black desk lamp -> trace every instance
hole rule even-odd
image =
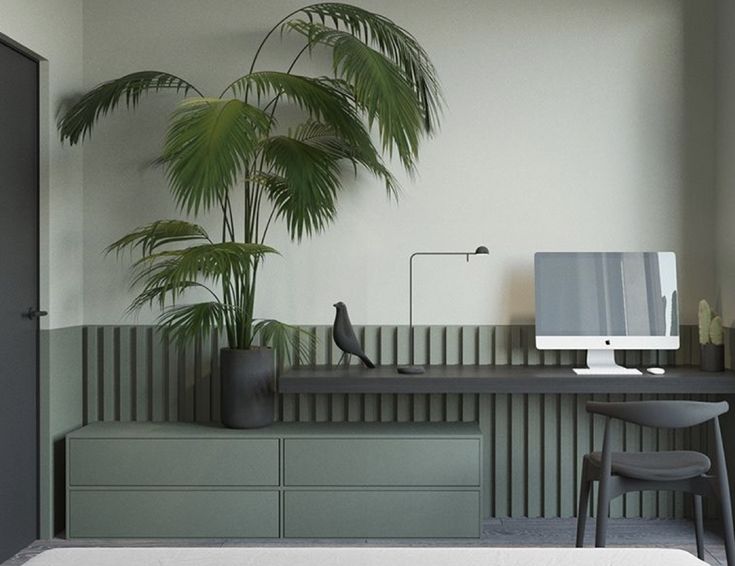
[[[409,261],[409,323],[410,365],[406,366],[398,366],[397,371],[403,374],[421,374],[425,372],[425,367],[414,365],[415,360],[413,322],[413,261],[416,256],[424,256],[428,255],[437,256],[447,256],[464,255],[468,263],[471,255],[488,255],[490,250],[485,246],[478,246],[474,252],[416,252],[411,255]]]

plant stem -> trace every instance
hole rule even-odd
[[[255,65],[260,54],[266,43],[272,34],[284,23],[293,16],[304,10],[319,5],[317,4],[309,4],[311,5],[304,6],[288,14],[276,23],[267,33],[259,45],[255,53],[247,74],[250,74],[254,71]],[[218,97],[220,98],[238,81],[236,80],[229,84]],[[247,102],[249,91],[249,86],[247,84],[244,98]]]

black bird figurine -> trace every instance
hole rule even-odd
[[[374,364],[367,356],[364,352],[359,342],[355,333],[349,317],[346,305],[342,302],[338,302],[333,305],[336,309],[336,314],[333,326],[333,337],[336,344],[343,352],[343,356],[357,355],[367,368],[375,368]]]

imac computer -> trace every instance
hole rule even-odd
[[[679,349],[679,322],[677,296],[676,259],[673,252],[604,252],[554,253],[538,252],[535,257],[536,344],[538,349],[587,349],[587,368],[573,370],[579,375],[607,375],[640,374],[640,370],[625,368],[615,363],[614,350]]]

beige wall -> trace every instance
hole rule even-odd
[[[717,232],[717,281],[718,287],[717,298],[725,324],[731,327],[735,324],[735,126],[735,33],[735,4],[728,0],[717,0],[717,84],[716,95],[717,107],[716,170],[717,202],[715,215]]]
[[[535,250],[576,249],[672,249],[679,254],[683,321],[692,322],[697,298],[715,296],[715,245],[722,289],[727,287],[730,268],[728,241],[728,167],[727,100],[729,60],[720,56],[718,97],[723,115],[718,132],[717,243],[712,225],[714,201],[713,2],[621,0],[528,2],[503,0],[456,3],[364,0],[360,4],[390,16],[417,35],[435,60],[446,92],[447,108],[441,133],[424,146],[417,179],[402,179],[405,190],[399,205],[389,203],[376,183],[364,177],[349,186],[337,222],[325,234],[296,246],[277,230],[272,241],[284,255],[269,262],[261,280],[260,313],[304,323],[329,322],[334,300],[347,301],[357,323],[396,323],[407,317],[407,256],[414,250],[466,249],[485,242],[493,255],[466,265],[461,259],[428,259],[416,265],[416,318],[419,323],[525,322],[533,319],[532,255]],[[46,218],[47,303],[50,327],[122,321],[129,296],[125,266],[101,255],[105,244],[137,224],[174,214],[162,175],[144,164],[157,153],[172,98],[151,99],[132,118],[123,112],[103,123],[83,151],[60,146],[53,124],[63,99],[110,77],[141,68],[160,68],[183,74],[214,95],[231,78],[245,71],[245,62],[269,24],[300,3],[176,0],[0,0],[0,32],[49,59]],[[296,47],[288,37],[283,47],[276,42],[265,62],[273,67]],[[721,1],[719,21],[733,11],[730,2]],[[726,293],[719,291],[726,317],[733,318]],[[727,33],[719,50],[727,50]]]
[[[340,299],[350,305],[353,321],[361,323],[397,323],[407,319],[407,258],[412,251],[468,249],[485,242],[493,255],[466,265],[463,259],[427,259],[416,265],[416,318],[419,323],[521,323],[534,319],[532,253],[538,250],[673,250],[679,254],[683,322],[693,322],[696,300],[714,293],[713,170],[713,3],[664,0],[555,0],[551,1],[469,0],[463,2],[360,0],[360,4],[391,17],[416,35],[432,56],[445,88],[447,108],[441,133],[424,145],[417,180],[402,179],[405,190],[399,205],[389,203],[377,183],[365,178],[353,183],[341,203],[338,220],[325,234],[298,245],[290,243],[281,229],[272,238],[284,257],[269,260],[261,278],[259,312],[299,323],[330,322],[333,302]],[[140,69],[162,69],[182,74],[213,95],[244,69],[267,26],[301,3],[229,0],[87,0],[84,4],[85,86]],[[173,98],[157,97],[131,116],[123,112],[103,123],[85,149],[84,319],[88,324],[121,322],[129,298],[125,266],[101,254],[104,246],[133,227],[157,218],[176,216],[161,172],[144,166],[157,153]],[[283,54],[292,54],[297,45],[287,37],[284,48],[271,44],[267,65],[283,64]]]
[[[0,34],[34,52],[48,62],[42,67],[41,183],[41,307],[49,311],[49,317],[41,320],[44,327],[53,328],[80,324],[82,320],[82,253],[83,225],[81,211],[83,204],[83,189],[82,150],[61,145],[55,127],[57,112],[65,100],[81,90],[83,75],[82,46],[82,0],[0,0]]]

